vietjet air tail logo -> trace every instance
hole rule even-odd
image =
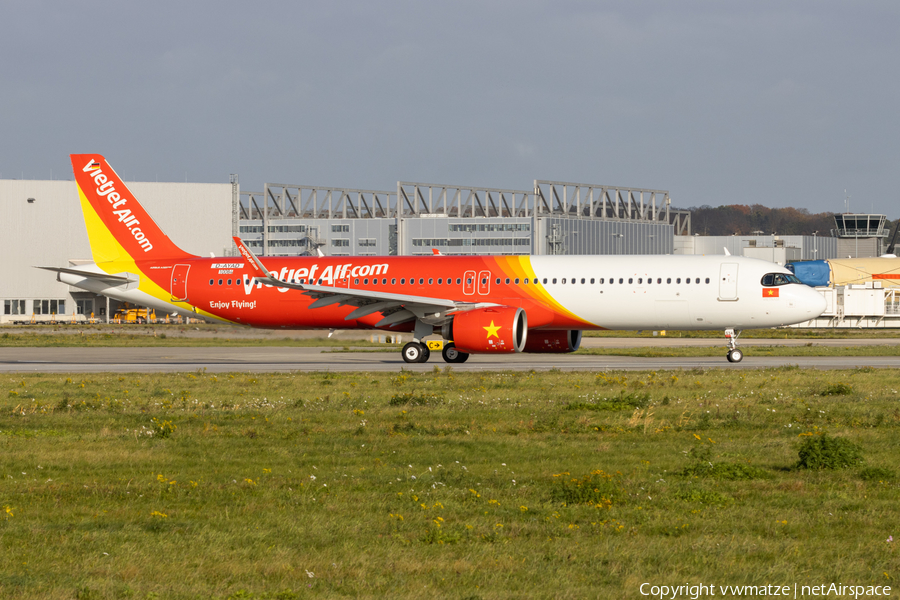
[[[149,252],[154,246],[138,226],[140,222],[125,205],[129,202],[129,198],[123,196],[116,190],[114,181],[104,173],[100,164],[92,159],[87,163],[83,169],[94,181],[97,186],[96,193],[101,197],[105,197],[112,206],[114,214],[118,217],[118,221],[125,225],[144,252]]]

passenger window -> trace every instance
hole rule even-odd
[[[590,281],[591,284],[594,284],[595,283],[595,279],[593,278],[591,278]]]
[[[468,278],[467,280],[467,284],[472,284],[473,282],[471,278]]]
[[[686,278],[685,281],[686,284],[690,284],[691,283],[691,279],[690,278]]]
[[[657,284],[661,284],[662,283],[662,279],[660,278],[657,279]]]
[[[223,280],[221,279],[218,280],[218,285],[222,285],[223,284]]]
[[[443,283],[443,279],[442,278],[438,278],[438,285],[441,285]]]
[[[557,280],[556,278],[553,278],[552,281],[553,284],[556,284]]]
[[[396,285],[396,279],[394,278],[391,279],[391,284],[394,285]]]
[[[431,285],[433,285],[433,278],[429,278],[428,280],[428,284]]]
[[[515,278],[514,282],[517,286],[518,285],[520,281],[519,278]]]
[[[210,285],[214,285],[214,280],[212,279],[210,279],[209,283]]]
[[[605,279],[604,278],[600,278],[599,280],[599,284],[603,284],[605,283]]]
[[[681,283],[681,278],[676,278],[676,283],[679,284]]]
[[[610,282],[608,283],[613,284],[615,283],[615,279],[614,278],[610,278]]]
[[[232,284],[232,280],[230,279],[228,279],[227,282],[228,285],[231,285]]]
[[[672,282],[671,278],[667,278],[667,284],[671,284]]]
[[[461,284],[461,279],[459,278],[456,279],[456,283],[457,285]],[[469,283],[471,283],[471,279],[470,278]]]
[[[632,284],[633,283],[633,279],[631,278],[629,278],[628,281],[629,284]]]
[[[548,278],[543,278],[542,283],[546,285],[548,280],[546,279]]]
[[[585,284],[586,281],[583,277],[581,280],[581,284]]]
[[[499,285],[501,283],[501,279],[500,278],[496,278],[496,279],[495,283]]]
[[[565,284],[567,280],[565,279],[567,278],[562,278],[561,281],[562,284]],[[554,279],[554,283],[556,282]]]
[[[705,281],[706,284],[709,284],[710,282],[710,278],[706,278]]]
[[[354,280],[354,284],[357,285],[358,285],[360,280],[358,279],[360,278],[357,278]],[[302,284],[302,279],[301,282]]]
[[[525,286],[529,284],[529,278],[524,278],[523,282]]]
[[[424,278],[420,278],[419,281],[419,285],[424,285]]]
[[[642,278],[638,278],[638,284],[642,284],[643,281]]]
[[[653,279],[652,278],[648,278],[647,284],[651,284],[653,283]]]
[[[619,278],[618,284],[623,284],[624,281],[623,278]]]
[[[487,279],[485,278],[484,277],[481,281],[482,285],[486,285],[487,283]]]
[[[364,284],[367,285],[368,285],[369,281],[369,279],[367,278],[364,279]]]

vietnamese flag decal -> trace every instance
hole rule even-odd
[[[762,296],[765,298],[775,298],[779,297],[779,288],[762,288]]]

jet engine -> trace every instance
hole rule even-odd
[[[507,353],[522,352],[526,345],[527,331],[527,316],[522,308],[498,306],[467,311],[456,314],[443,337],[452,340],[458,351],[466,353]]]
[[[529,335],[523,351],[529,353],[570,353],[579,349],[582,338],[582,330],[532,330]]]

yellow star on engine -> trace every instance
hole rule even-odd
[[[487,338],[490,338],[492,336],[499,338],[498,331],[502,328],[499,326],[495,326],[493,320],[492,320],[490,325],[483,328],[487,331]]]

